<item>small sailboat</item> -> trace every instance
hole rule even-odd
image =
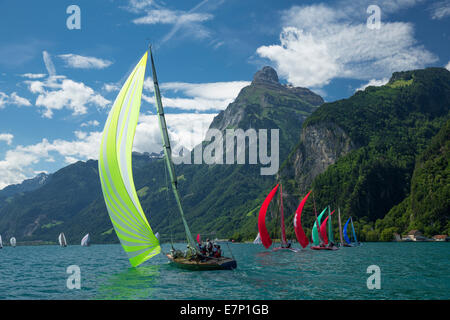
[[[350,247],[359,246],[362,244],[357,240],[352,218],[351,216],[347,221],[344,227],[343,234],[345,241],[344,246],[346,247]],[[347,231],[349,223],[351,223],[352,232],[353,242],[352,242],[348,236],[348,232]]]
[[[16,238],[15,237],[11,237],[10,239],[10,243],[12,247],[15,247],[16,245]]]
[[[295,213],[294,220],[294,229],[296,236],[297,240],[303,249],[304,248],[309,244],[309,243],[308,239],[302,227],[301,221],[301,217],[303,209],[304,206],[308,198],[311,193],[311,190],[302,200],[299,205]]]
[[[159,232],[156,232],[155,236],[158,240],[159,242],[160,240],[160,236]]]
[[[272,190],[266,198],[263,203],[260,210],[258,218],[258,228],[261,239],[263,246],[267,249],[272,245],[272,241],[266,227],[265,220],[267,210],[269,206],[279,187],[280,187],[280,199],[281,231],[281,246],[273,248],[273,251],[283,250],[298,251],[291,247],[291,243],[287,241],[286,237],[284,219],[283,205],[282,196],[282,188],[281,184],[277,184]]]
[[[89,233],[87,234],[82,238],[81,242],[81,246],[89,246],[90,244],[90,238]]]
[[[4,248],[3,247],[2,238],[0,234],[0,249]]]
[[[260,238],[260,234],[259,231],[256,237],[253,242],[253,244],[262,244],[261,237]]]
[[[68,246],[67,245],[66,239],[64,233],[60,233],[58,237],[58,241],[60,246],[64,247]]]
[[[318,219],[314,225],[313,230],[313,240],[314,246],[310,246],[312,250],[335,250],[340,249],[334,245],[333,232],[332,233],[331,215],[335,212],[330,212],[330,208],[329,206],[323,210]],[[320,234],[317,227],[320,222],[323,215],[328,209],[328,215],[320,226]],[[328,237],[326,231],[327,229],[327,221],[328,223]]]

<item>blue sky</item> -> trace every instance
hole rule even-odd
[[[99,138],[109,110],[122,83],[145,51],[150,38],[152,42],[171,138],[176,143],[190,147],[200,141],[213,117],[234,99],[242,87],[249,84],[255,72],[266,64],[277,69],[281,82],[310,88],[328,101],[350,97],[358,88],[363,89],[367,84],[382,85],[387,81],[392,72],[434,66],[450,68],[450,1],[403,0],[391,1],[316,1],[196,0],[170,1],[144,0],[50,1],[0,1],[0,188],[34,176],[41,171],[53,172],[70,163],[97,157]],[[155,117],[151,79],[147,77],[135,143],[135,151],[158,151],[160,138]],[[66,22],[70,15],[65,12],[72,3],[80,8],[81,30],[68,30]],[[366,21],[373,12],[367,12],[369,5],[377,5],[380,10],[381,25],[378,29],[368,28]]]

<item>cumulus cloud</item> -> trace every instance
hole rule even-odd
[[[14,136],[11,134],[7,133],[3,133],[1,134],[0,135],[0,141],[4,141],[5,142],[9,145],[11,145],[12,141]]]
[[[67,164],[81,160],[94,159],[98,159],[98,154],[102,131],[87,132],[79,130],[74,132],[75,139],[71,140],[54,139],[52,142],[47,139],[43,139],[38,143],[26,146],[18,146],[12,150],[8,150],[3,160],[0,160],[0,189],[8,185],[18,183],[34,176],[36,171],[34,167],[41,161],[48,162],[55,162],[55,156],[61,156]],[[166,118],[168,127],[169,134],[174,150],[181,145],[187,148],[191,148],[201,142],[215,114],[201,114],[184,113],[180,114],[166,114]],[[138,123],[134,142],[133,151],[141,152],[154,152],[159,153],[162,149],[161,138],[157,119],[156,115],[145,115],[141,114]]]
[[[379,79],[389,76],[392,72],[423,67],[428,64],[437,61],[437,57],[418,44],[414,37],[414,29],[412,24],[400,22],[382,22],[380,29],[368,29],[365,20],[358,22],[348,17],[352,12],[345,7],[337,9],[321,4],[308,6],[295,6],[282,13],[282,19],[283,28],[280,35],[280,44],[262,46],[257,49],[257,54],[272,61],[275,65],[280,76],[296,86],[321,87],[327,84],[336,77],[360,79],[362,80]],[[392,11],[401,5],[397,5]]]
[[[28,106],[31,106],[31,102],[28,99],[21,97],[15,92],[8,96],[5,92],[0,92],[0,109],[6,105]]]
[[[64,54],[57,57],[63,59],[68,67],[86,69],[102,69],[108,67],[113,63],[111,61],[94,57],[83,56],[74,54]]]
[[[435,3],[430,7],[431,14],[431,18],[434,20],[440,20],[446,17],[450,16],[450,0],[445,0],[447,1],[443,1]]]
[[[363,85],[357,89],[356,90],[356,91],[361,90],[362,92],[366,88],[370,86],[381,86],[387,84],[389,80],[389,78],[384,78],[380,80],[374,79],[372,79],[367,83]]]
[[[38,94],[35,105],[44,108],[43,117],[52,118],[54,110],[61,110],[64,108],[71,110],[73,115],[78,115],[87,113],[87,109],[89,105],[97,106],[103,108],[111,102],[83,83],[74,81],[62,76],[55,76],[49,78],[44,81],[26,81],[29,87],[30,92]]]
[[[176,108],[186,110],[204,111],[211,110],[222,110],[226,108],[228,104],[234,100],[242,88],[250,84],[248,81],[233,81],[229,82],[201,83],[170,82],[161,84],[160,88],[162,92],[162,98],[164,106],[170,108]],[[149,78],[147,78],[144,83],[144,89],[153,93],[153,81]],[[155,102],[154,98],[143,95],[143,99],[152,104],[156,103]],[[169,97],[175,94],[179,96],[175,97]]]
[[[106,91],[107,92],[118,91],[120,90],[120,86],[118,84],[114,83],[106,83],[104,84],[102,89]]]
[[[85,122],[81,124],[81,127],[93,126],[96,127],[94,126],[98,126],[101,124],[96,120],[92,120]]]

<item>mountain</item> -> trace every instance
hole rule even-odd
[[[17,194],[35,190],[41,187],[46,184],[51,176],[44,173],[40,173],[35,177],[31,179],[25,179],[22,183],[18,184],[10,185],[1,190],[0,191],[0,206],[2,206],[8,198],[12,197]]]
[[[48,183],[38,189],[17,195],[0,208],[0,233],[6,237],[13,235],[20,241],[42,240],[55,241],[58,233],[63,230],[69,243],[79,243],[83,234],[90,232],[93,243],[112,242],[117,240],[107,213],[98,177],[97,161],[90,160],[86,162],[77,162],[54,173]],[[178,177],[180,193],[187,219],[193,233],[210,234],[219,237],[230,237],[237,229],[247,230],[249,236],[257,232],[255,210],[260,204],[266,190],[272,186],[275,180],[275,175],[262,176],[260,172],[261,165],[237,164],[209,164],[180,164],[175,167]],[[215,117],[210,127],[224,133],[227,129],[279,129],[280,135],[279,140],[280,162],[284,161],[298,139],[303,121],[323,103],[323,99],[306,88],[291,87],[280,84],[275,70],[269,67],[265,67],[256,73],[251,84],[241,90],[235,101]],[[164,240],[184,238],[184,230],[166,177],[164,160],[157,155],[139,154],[133,153],[133,176],[139,198],[153,230],[159,232]],[[197,147],[206,146],[209,142],[205,141]]]
[[[369,87],[362,91],[358,91],[350,98],[324,104],[319,108],[304,122],[300,140],[280,170],[280,178],[285,185],[285,189],[291,196],[286,197],[285,205],[290,213],[294,211],[300,200],[312,187],[317,210],[321,210],[329,204],[334,208],[339,206],[344,217],[353,216],[356,221],[357,233],[361,235],[363,241],[379,239],[382,231],[375,228],[375,222],[385,217],[391,209],[403,201],[410,193],[413,174],[417,158],[428,146],[431,140],[449,118],[450,102],[450,72],[443,68],[426,68],[428,69],[394,73],[386,85],[379,87]],[[311,227],[313,218],[311,200],[306,207],[305,225]],[[443,232],[446,225],[441,225],[435,232]]]
[[[449,119],[434,138],[433,137],[428,147],[421,153],[417,159],[411,181],[410,193],[401,203],[393,207],[384,218],[377,221],[376,228],[379,233],[382,240],[389,241],[393,239],[394,233],[404,233],[412,229],[421,230],[427,238],[437,234],[450,234],[450,123]]]

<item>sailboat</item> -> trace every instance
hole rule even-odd
[[[253,242],[253,244],[262,244],[261,237],[260,238],[260,234],[259,231],[256,237]]]
[[[304,206],[308,198],[311,193],[311,190],[302,200],[299,205],[295,213],[294,218],[294,229],[296,236],[297,240],[303,249],[304,248],[309,244],[309,243],[308,239],[302,227],[301,221],[301,217],[303,209]]]
[[[277,184],[272,190],[266,198],[261,206],[258,218],[258,227],[259,233],[263,246],[267,249],[272,245],[272,241],[266,227],[265,222],[266,213],[269,206],[279,187],[280,187],[280,198],[281,234],[281,246],[273,248],[273,251],[283,250],[298,251],[295,249],[290,247],[290,242],[287,241],[286,236],[285,230],[284,217],[282,197],[282,188],[281,184]]]
[[[150,47],[149,52],[145,53],[133,70],[122,87],[116,99],[110,112],[103,131],[100,149],[99,162],[99,173],[103,194],[107,209],[115,231],[133,267],[137,266],[161,252],[160,242],[149,225],[138,198],[134,183],[132,171],[132,149],[139,113],[146,66],[149,53],[152,61],[153,75],[160,130],[163,137],[163,143],[166,163],[168,167],[173,189],[185,228],[189,246],[189,257],[175,250],[166,256],[178,265],[190,267],[194,265],[200,268],[205,264],[205,269],[212,268],[219,269],[236,267],[236,262],[230,258],[207,259],[207,261],[191,260],[188,259],[199,253],[188,227],[182,209],[177,187],[177,180],[171,158],[170,142],[168,136],[152,55]]]
[[[352,218],[351,216],[347,221],[344,227],[343,234],[344,232],[344,237],[345,241],[344,246],[349,247],[359,246],[362,244],[357,240]],[[348,237],[348,231],[347,233],[348,225],[350,222],[351,224],[352,231],[353,243]]]
[[[338,248],[334,243],[331,220],[331,216],[335,211],[330,212],[330,208],[329,206],[322,211],[314,225],[312,234],[314,246],[310,246],[312,250],[337,250]],[[319,230],[317,226],[320,222],[323,215],[328,209],[328,215],[320,226],[320,237],[319,234]],[[328,237],[326,231],[327,229],[328,224]]]
[[[15,237],[11,237],[10,239],[10,243],[12,247],[15,247],[16,245],[16,238]]]
[[[67,245],[66,239],[64,233],[60,233],[58,237],[58,241],[60,246],[64,247],[68,246]]]
[[[3,247],[2,238],[0,234],[0,249],[4,248]]]
[[[179,195],[177,178],[172,160],[172,154],[164,112],[157,77],[156,70],[152,53],[151,48],[149,48],[150,56],[152,67],[152,72],[159,125],[163,143],[164,157],[169,174],[171,182],[172,189],[184,227],[187,241],[187,251],[176,250],[173,246],[170,253],[166,255],[170,261],[179,267],[195,270],[234,269],[238,266],[234,259],[226,257],[206,257],[201,254],[198,247],[195,242],[185,218]]]
[[[89,233],[87,234],[82,238],[81,242],[81,246],[89,246],[90,244],[90,238]]]

